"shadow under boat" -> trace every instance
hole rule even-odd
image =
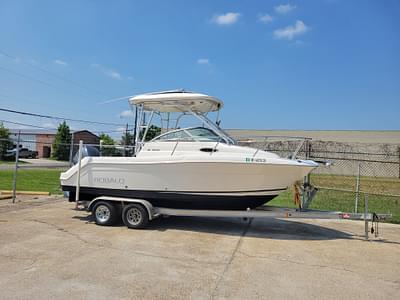
[[[291,220],[271,218],[256,218],[252,219],[217,217],[193,217],[172,216],[157,218],[151,221],[144,230],[154,230],[161,231],[176,230],[216,234],[225,235],[275,239],[280,240],[322,240],[345,239],[358,239],[363,236],[356,235],[318,225]],[[89,214],[85,216],[76,216],[72,217],[88,223],[94,223],[93,217]],[[125,226],[122,221],[112,227]]]

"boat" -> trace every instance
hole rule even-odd
[[[79,164],[74,165],[60,176],[62,190],[69,192],[70,201],[75,201],[79,173],[79,198],[88,201],[101,196],[143,199],[149,202],[155,207],[193,209],[238,210],[256,208],[268,202],[313,170],[319,165],[314,161],[280,157],[276,154],[258,149],[238,145],[236,141],[220,128],[219,113],[224,104],[221,100],[213,96],[182,90],[175,90],[140,95],[130,98],[129,102],[135,113],[135,150],[133,155],[129,157],[84,157]],[[146,138],[156,118],[160,119],[162,133],[147,142]],[[198,122],[197,126],[179,127],[185,124],[188,117]],[[216,115],[216,121],[211,121],[211,115]]]

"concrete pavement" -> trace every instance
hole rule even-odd
[[[214,299],[280,299],[284,298],[305,299],[331,299],[400,298],[400,226],[393,224],[380,224],[381,237],[365,241],[362,237],[364,223],[355,221],[317,220],[254,220],[247,222],[235,219],[197,218],[163,218],[152,221],[147,230],[129,230],[125,226],[103,227],[95,225],[87,212],[73,210],[74,204],[61,199],[24,197],[16,206],[0,200],[0,298],[5,299]]]
[[[59,161],[47,159],[20,159],[19,162],[24,162],[23,164],[19,164],[19,168],[23,169],[38,168],[68,168],[69,166],[69,162]],[[0,169],[6,170],[15,168],[15,164],[0,164]]]

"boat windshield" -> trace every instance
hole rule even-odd
[[[189,141],[214,142],[219,141],[224,142],[218,135],[211,130],[207,128],[201,127],[196,127],[194,128],[190,128],[175,130],[161,135],[152,140],[153,142],[160,141]]]

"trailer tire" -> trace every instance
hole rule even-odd
[[[92,214],[93,214],[95,221],[96,225],[109,226],[115,224],[116,221],[118,216],[117,210],[115,206],[111,203],[106,201],[98,201],[94,206],[92,210]]]
[[[147,225],[149,221],[149,216],[147,211],[142,205],[134,203],[135,204],[130,204],[124,207],[123,211],[122,212],[122,218],[124,223],[128,228],[137,229],[145,228]]]

